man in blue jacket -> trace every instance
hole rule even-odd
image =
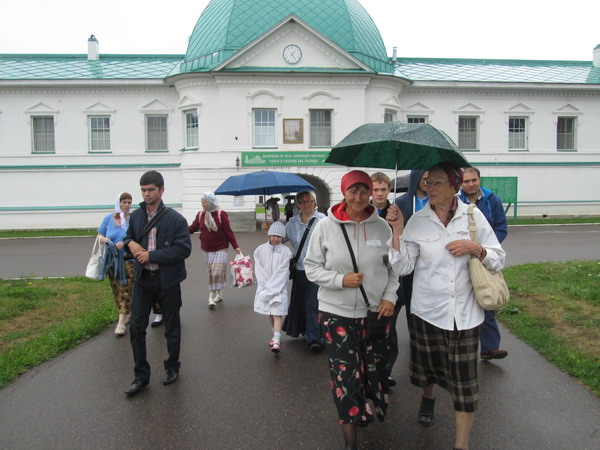
[[[177,381],[180,365],[179,356],[180,352],[181,328],[179,311],[182,304],[180,283],[186,278],[185,259],[191,255],[191,244],[187,221],[179,213],[163,204],[164,182],[162,175],[154,170],[146,173],[140,179],[141,192],[144,200],[138,209],[131,214],[129,225],[124,243],[135,260],[135,284],[133,293],[130,326],[130,337],[134,359],[134,381],[124,393],[128,396],[134,396],[144,387],[148,385],[150,377],[150,367],[146,358],[146,331],[152,306],[158,303],[162,312],[167,343],[168,357],[164,362],[165,374],[163,380],[164,386]]]
[[[488,189],[480,187],[480,172],[477,168],[471,167],[463,170],[463,179],[462,188],[459,194],[462,201],[466,204],[473,203],[484,214],[495,233],[497,238],[501,244],[507,235],[507,220],[501,200],[494,192]],[[481,358],[485,360],[506,358],[508,351],[499,349],[501,336],[496,319],[495,312],[486,310],[485,313],[485,319],[480,329],[480,342],[481,346],[480,351]]]

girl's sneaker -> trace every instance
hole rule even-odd
[[[280,343],[276,341],[273,341],[273,343],[271,346],[271,351],[276,354],[280,352]]]
[[[272,347],[275,342],[274,339],[271,339],[269,342],[269,347]]]

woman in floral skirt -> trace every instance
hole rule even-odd
[[[318,285],[319,319],[329,359],[332,393],[338,412],[339,420],[347,449],[357,449],[357,426],[360,421],[369,422],[372,418],[368,400],[372,400],[378,420],[383,421],[387,407],[387,344],[385,335],[374,338],[367,336],[367,311],[377,312],[379,319],[392,317],[399,279],[388,262],[386,241],[391,238],[391,230],[385,221],[379,218],[377,210],[369,204],[372,188],[371,178],[364,172],[355,170],[348,173],[340,180],[344,201],[331,207],[328,216],[319,222],[313,233],[304,263],[307,278]],[[346,230],[357,263],[358,273],[354,269],[342,227]],[[364,300],[360,287],[364,288],[370,307]]]

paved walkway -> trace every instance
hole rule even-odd
[[[326,355],[309,353],[301,339],[284,338],[282,354],[277,358],[268,351],[269,328],[265,318],[252,312],[253,289],[225,289],[225,301],[215,312],[206,309],[206,277],[204,264],[195,237],[194,252],[188,263],[189,279],[183,284],[184,306],[182,310],[183,333],[181,378],[174,385],[162,386],[162,361],[166,352],[161,328],[148,330],[148,353],[153,372],[149,389],[129,400],[122,393],[132,380],[132,360],[128,337],[118,338],[110,330],[24,375],[12,385],[0,391],[0,449],[108,449],[139,448],[182,449],[339,449],[341,438],[329,387]],[[471,439],[471,449],[600,449],[600,399],[539,356],[536,352],[503,329],[503,348],[509,349],[510,357],[499,362],[480,362],[480,409],[476,417]],[[416,421],[420,392],[408,383],[408,340],[405,321],[398,323],[402,352],[392,374],[400,383],[393,389],[387,421],[358,430],[362,449],[451,449],[454,429],[451,397],[440,389],[434,426],[424,429]],[[89,238],[0,240],[0,278],[24,275],[81,275],[94,240]],[[543,254],[541,260],[553,259],[596,258],[600,255],[600,227],[585,227],[511,228],[506,244],[510,264],[523,262],[539,248]],[[249,253],[264,239],[257,232],[238,235],[243,249]],[[64,258],[58,265],[53,258],[60,254]]]

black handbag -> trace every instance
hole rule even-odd
[[[308,223],[302,238],[295,256],[290,259],[289,266],[289,279],[294,280],[297,273],[297,264],[304,245],[309,232],[313,224],[317,217],[313,217]]]
[[[385,338],[387,329],[390,319],[391,318],[383,316],[379,319],[379,313],[368,310],[366,321],[367,339],[376,340]],[[340,224],[349,250],[354,272],[359,273],[353,250],[344,224]],[[359,288],[367,307],[370,308],[370,304],[363,286],[361,285]]]

